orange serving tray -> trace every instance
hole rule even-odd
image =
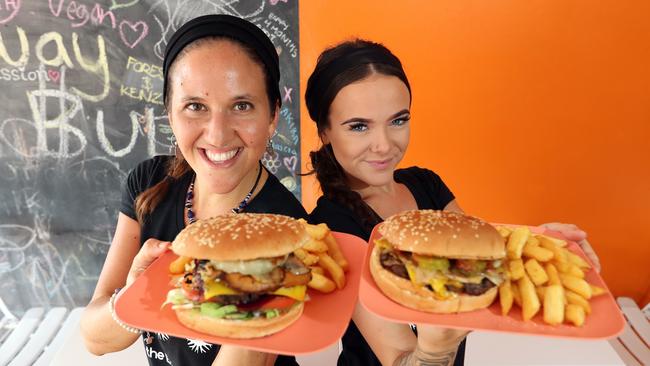
[[[586,273],[585,278],[588,282],[606,289],[608,293],[593,298],[589,300],[593,312],[586,316],[585,323],[581,328],[566,324],[554,326],[543,323],[541,310],[531,321],[523,321],[520,308],[515,305],[508,315],[502,316],[498,297],[492,305],[486,309],[469,312],[449,314],[438,314],[423,312],[402,306],[385,296],[376,285],[369,269],[369,259],[375,240],[381,237],[375,226],[366,253],[360,287],[359,300],[366,309],[382,318],[399,323],[419,323],[459,329],[517,333],[551,337],[579,339],[608,339],[616,336],[624,330],[625,321],[620,310],[602,278],[595,270],[591,269]],[[567,241],[569,250],[588,260],[576,242]],[[567,239],[554,232],[546,232],[543,228],[531,227],[531,231],[559,238]]]
[[[265,337],[254,339],[236,339],[212,336],[186,328],[177,319],[169,304],[162,308],[167,292],[172,289],[170,283],[169,264],[178,257],[170,250],[153,263],[132,285],[121,292],[115,303],[115,310],[120,319],[127,325],[141,329],[189,339],[200,339],[210,343],[234,345],[265,352],[289,355],[307,354],[323,350],[340,339],[348,325],[358,297],[361,268],[367,245],[362,239],[348,234],[333,232],[334,236],[350,264],[346,277],[346,284],[344,288],[325,295],[312,289],[308,290],[309,300],[305,304],[303,315],[294,323],[282,331]]]

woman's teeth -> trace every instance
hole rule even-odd
[[[210,161],[218,163],[226,161],[233,158],[237,153],[239,149],[235,149],[230,151],[221,153],[217,152],[211,152],[207,150],[206,151],[206,155]]]

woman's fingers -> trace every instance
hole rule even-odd
[[[587,233],[579,228],[574,224],[556,223],[547,223],[540,226],[550,230],[559,232],[569,240],[578,242],[587,238]]]
[[[133,260],[127,279],[127,285],[130,285],[146,268],[166,251],[171,243],[167,241],[162,241],[151,238],[145,242],[140,250]]]
[[[592,263],[597,272],[601,272],[601,267],[599,259],[589,242],[585,239],[578,241],[578,243],[585,254],[589,259]]]

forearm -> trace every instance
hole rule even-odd
[[[80,326],[85,345],[88,351],[96,355],[100,355],[125,349],[133,343],[139,336],[138,334],[129,332],[120,326],[112,317],[109,310],[109,303],[110,295],[103,297],[99,297],[90,302],[84,311],[81,319]]]
[[[247,365],[256,366],[272,366],[275,362],[277,355],[250,350],[244,348],[232,346],[225,346],[225,345],[220,348],[216,358],[212,365],[215,366],[232,366],[249,366]]]
[[[424,351],[418,345],[414,351],[405,353],[396,359],[393,366],[442,366],[453,365],[457,351],[457,347],[451,349],[439,351]]]

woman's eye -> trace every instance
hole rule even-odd
[[[247,102],[237,102],[234,107],[236,111],[242,112],[251,110],[253,107],[251,103]]]
[[[195,112],[205,110],[205,106],[204,105],[199,103],[194,102],[192,103],[187,104],[185,108],[188,110]]]
[[[391,124],[397,126],[401,126],[409,122],[410,118],[410,116],[406,115],[408,116],[403,116],[392,120]]]
[[[355,123],[349,125],[349,129],[352,131],[356,131],[359,132],[364,131],[368,129],[367,125],[364,123]]]

